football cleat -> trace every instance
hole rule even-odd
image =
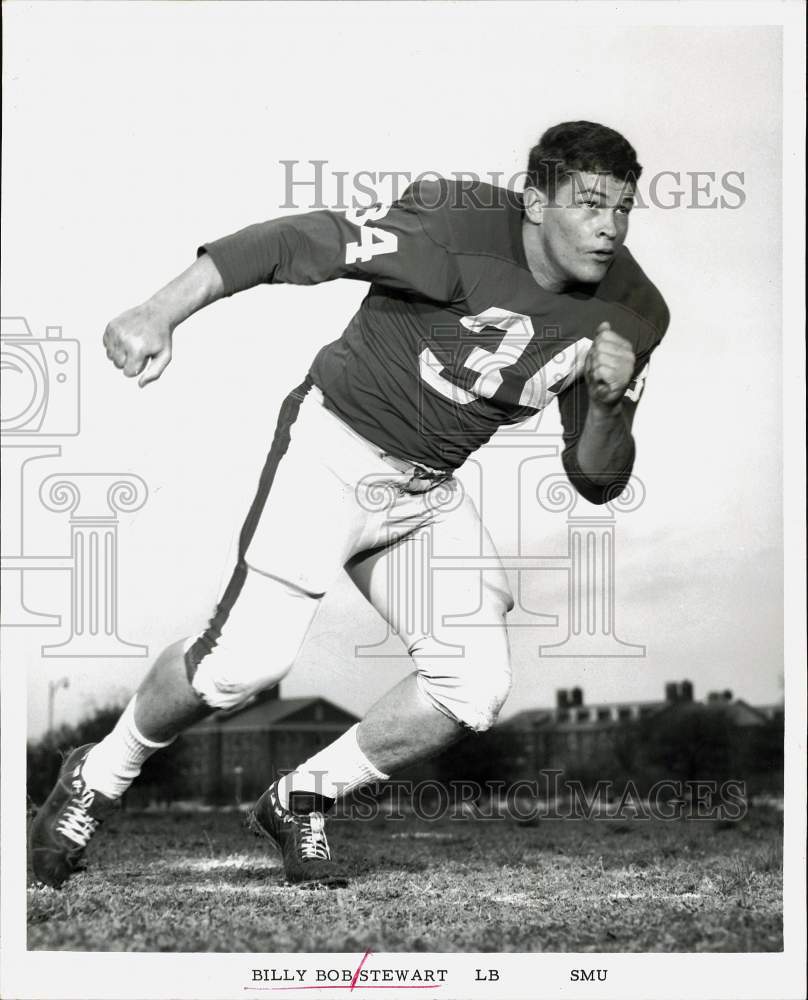
[[[52,887],[60,888],[68,878],[81,868],[80,861],[89,842],[99,825],[114,807],[116,801],[86,786],[82,774],[82,768],[88,753],[95,744],[88,744],[70,751],[63,762],[56,785],[35,816],[31,830],[32,865],[36,879]]]
[[[325,832],[325,819],[323,813],[316,811],[296,813],[284,807],[279,799],[275,781],[259,799],[247,818],[247,827],[257,836],[270,840],[281,852],[286,880],[292,883],[317,882],[326,882],[333,879],[334,866]]]

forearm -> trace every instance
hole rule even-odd
[[[581,473],[594,483],[607,485],[631,468],[634,459],[635,445],[621,400],[615,405],[606,406],[590,401],[583,430],[576,446],[576,460]]]
[[[632,472],[635,450],[628,419],[621,405],[607,408],[590,402],[583,429],[574,444],[568,446],[561,457],[568,477],[579,493],[592,504],[603,504],[619,495],[625,487]]]
[[[181,274],[153,295],[148,304],[159,311],[166,319],[169,326],[173,329],[197,311],[221,298],[224,294],[223,282],[220,274],[210,257],[206,254],[202,254]]]

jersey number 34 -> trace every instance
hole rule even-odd
[[[465,405],[481,398],[493,398],[504,382],[503,370],[517,364],[535,336],[530,316],[493,307],[478,315],[461,318],[460,323],[471,333],[477,333],[488,327],[504,331],[504,337],[494,351],[476,345],[462,363],[463,368],[479,373],[468,389],[458,386],[443,374],[447,366],[427,347],[419,354],[419,365],[421,378],[433,389],[456,404]],[[557,353],[545,364],[534,372],[524,381],[518,402],[518,406],[541,410],[582,372],[585,358],[592,344],[590,338],[582,338]]]

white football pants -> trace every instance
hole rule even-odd
[[[481,732],[493,724],[510,688],[509,648],[504,616],[514,606],[504,569],[463,568],[463,557],[497,556],[475,506],[454,477],[431,487],[423,478],[414,479],[411,464],[389,456],[357,434],[323,405],[322,394],[307,380],[283,403],[274,442],[259,482],[258,492],[241,532],[237,564],[204,634],[186,643],[186,666],[195,691],[213,708],[231,709],[244,703],[257,692],[278,682],[292,666],[324,594],[342,568],[402,640],[414,662],[419,690],[426,702],[467,728]],[[452,568],[433,571],[418,555],[425,544],[437,556],[453,558]],[[432,623],[439,627],[449,615],[453,620],[437,641]]]

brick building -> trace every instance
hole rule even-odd
[[[173,797],[214,802],[240,802],[254,799],[264,791],[277,772],[289,771],[360,721],[357,716],[321,697],[281,698],[277,685],[242,709],[229,712],[218,712],[188,729],[169,750],[174,777]]]
[[[663,697],[657,700],[585,703],[582,688],[556,691],[556,707],[522,711],[501,725],[518,734],[524,750],[519,763],[525,774],[555,768],[570,770],[596,760],[601,764],[616,763],[630,769],[634,762],[631,758],[641,734],[628,746],[628,734],[638,734],[638,725],[657,718],[662,722],[664,713],[677,712],[681,718],[695,714],[723,718],[730,729],[742,739],[744,732],[761,729],[768,724],[782,724],[782,706],[753,707],[741,699],[736,699],[731,691],[711,692],[704,701],[695,701],[692,682],[686,681],[666,683]]]

